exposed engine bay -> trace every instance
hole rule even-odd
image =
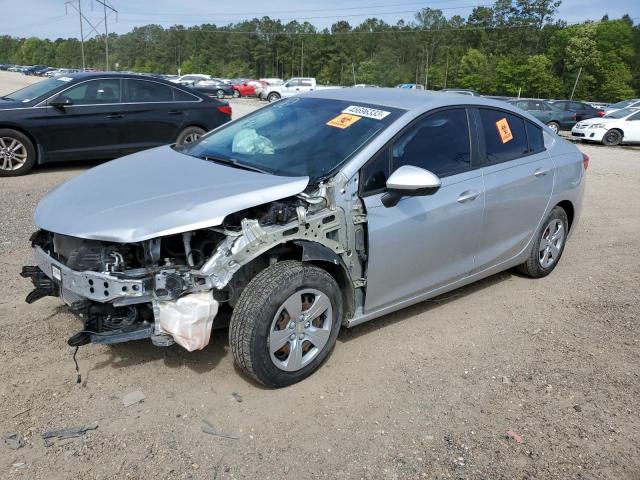
[[[342,183],[336,196],[336,185],[319,185],[310,191],[227,215],[221,225],[151,239],[135,243],[124,243],[78,238],[39,229],[31,238],[36,265],[23,267],[22,276],[31,279],[35,287],[25,301],[31,303],[45,296],[59,296],[83,322],[83,328],[68,341],[73,346],[95,343],[109,344],[148,338],[158,347],[177,343],[190,351],[202,349],[209,343],[212,330],[227,326],[231,312],[246,286],[257,273],[277,261],[291,259],[324,263],[339,279],[348,308],[346,317],[352,317],[363,303],[364,271],[366,260],[365,230],[366,220],[362,204],[356,193],[357,181]]]

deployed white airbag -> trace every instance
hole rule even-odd
[[[200,292],[182,296],[177,301],[165,302],[159,302],[160,329],[174,338],[175,342],[190,351],[203,349],[209,343],[213,322],[218,310],[219,304],[213,297],[211,292]]]

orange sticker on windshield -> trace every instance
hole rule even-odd
[[[358,121],[362,118],[358,116],[349,114],[341,113],[341,114],[332,119],[326,123],[326,125],[339,128],[341,129],[345,129],[352,125]]]
[[[510,127],[506,118],[502,118],[496,122],[496,126],[498,130],[502,143],[504,144],[508,142],[513,139],[513,136]]]

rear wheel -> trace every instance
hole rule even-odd
[[[270,93],[267,98],[270,103],[278,100],[281,98],[279,94],[274,92],[272,93]]]
[[[17,131],[10,129],[0,129],[0,177],[17,176],[25,174],[32,169],[36,162],[36,151],[34,146],[27,136]]]
[[[192,126],[184,129],[178,136],[176,142],[177,145],[182,145],[194,142],[200,138],[200,137],[206,133],[201,127]]]
[[[533,242],[528,260],[516,268],[521,273],[532,278],[541,278],[551,273],[558,263],[563,253],[568,232],[568,218],[564,209],[557,205],[550,213],[543,223],[535,241]]]
[[[328,272],[316,266],[296,261],[283,261],[268,267],[251,280],[242,293],[233,311],[229,332],[229,342],[236,364],[247,374],[263,384],[274,387],[284,387],[300,381],[315,371],[326,358],[334,347],[342,319],[342,298],[338,284]]]
[[[239,90],[234,89],[233,93],[233,97],[235,98],[239,98],[241,96]]]
[[[607,133],[603,136],[602,140],[602,144],[608,146],[615,146],[620,144],[623,138],[622,132],[613,128],[612,130],[607,131]]]
[[[553,132],[557,134],[560,130],[560,126],[557,122],[553,121],[549,122],[548,121],[547,125]]]
[[[218,89],[216,92],[216,97],[219,99],[223,99],[225,96],[225,94],[223,90],[222,89]]]

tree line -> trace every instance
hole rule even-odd
[[[357,83],[391,86],[401,83],[421,83],[429,89],[472,88],[484,94],[549,98],[569,97],[579,76],[574,98],[610,102],[634,96],[640,89],[640,27],[627,15],[620,18],[569,24],[555,17],[561,0],[497,0],[492,7],[477,6],[467,18],[457,15],[447,18],[440,9],[424,8],[417,12],[411,21],[400,20],[393,25],[372,17],[357,25],[339,20],[329,28],[319,29],[309,22],[283,21],[266,17],[220,26],[208,23],[189,27],[177,25],[167,28],[153,24],[134,28],[129,34],[109,34],[110,67],[122,70],[151,73],[204,73],[226,78],[314,76],[323,84],[351,85]],[[78,38],[39,39],[2,36],[0,40],[0,63],[33,64],[72,68],[81,66],[81,47]],[[105,37],[97,36],[85,41],[86,66],[105,69]]]

